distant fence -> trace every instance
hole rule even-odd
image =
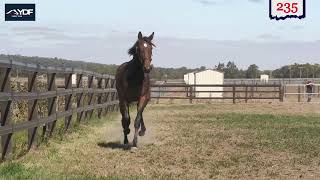
[[[320,84],[314,84],[312,93],[307,93],[306,90],[306,85],[304,84],[287,84],[285,85],[284,86],[284,97],[286,101],[294,101],[301,102],[306,101],[308,95],[312,95],[311,96],[312,99],[317,101],[318,103],[320,100]]]
[[[315,83],[320,83],[320,78],[270,78],[267,82],[265,81],[261,81],[260,78],[255,78],[249,79],[243,78],[239,79],[224,79],[224,84],[262,84],[260,85],[267,84],[305,84],[307,80],[310,80],[314,82]],[[167,82],[169,84],[185,84],[184,80],[182,79],[168,79]]]
[[[1,159],[4,160],[7,155],[11,153],[12,136],[15,132],[26,130],[28,131],[27,150],[30,150],[34,141],[38,127],[43,127],[42,135],[50,137],[55,127],[56,122],[60,119],[64,117],[64,126],[65,130],[69,129],[73,117],[76,113],[76,118],[79,123],[84,119],[88,119],[92,117],[94,110],[99,118],[103,115],[105,115],[110,111],[118,110],[118,99],[115,87],[115,80],[114,76],[71,68],[63,67],[48,67],[37,64],[29,64],[6,60],[0,60],[0,102],[1,124],[0,128],[1,144]],[[27,92],[16,92],[11,89],[11,72],[16,69],[21,69],[27,72],[28,76],[27,87]],[[28,101],[28,118],[24,121],[16,123],[11,123],[12,103],[21,101]],[[43,92],[37,91],[37,78],[40,73],[45,74],[47,78],[46,85],[47,89]],[[38,111],[39,101],[46,99],[47,103],[47,113],[46,117],[38,117]],[[56,85],[56,77],[64,77],[64,89],[58,89]],[[57,102],[58,97],[64,97],[64,106],[62,111],[60,111]],[[76,73],[76,87],[72,87],[72,81],[71,76]],[[87,84],[85,89],[83,82],[85,75],[87,78]],[[93,81],[97,82],[95,87]]]
[[[224,84],[305,84],[307,80],[310,80],[314,82],[320,82],[320,78],[271,78],[267,81],[269,82],[262,81],[258,78],[254,79],[224,79]]]
[[[151,90],[151,95],[153,99],[188,99],[191,104],[193,100],[198,99],[227,99],[232,100],[233,103],[236,103],[236,100],[245,100],[246,103],[248,100],[257,99],[276,99],[282,102],[283,100],[283,95],[284,91],[282,86],[279,84],[261,85],[255,84],[257,85],[246,85],[242,84],[224,85],[200,85],[172,84],[153,84]],[[198,95],[200,93],[208,93],[213,94],[221,93],[224,94],[220,97],[214,96],[202,97]],[[211,88],[215,88],[219,87],[223,90],[196,90],[200,87]]]

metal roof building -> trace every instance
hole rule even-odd
[[[205,70],[196,72],[189,73],[184,75],[184,80],[186,84],[191,85],[197,84],[206,85],[206,84],[210,85],[214,84],[218,85],[222,85],[224,82],[224,73],[215,70],[207,69],[209,70]],[[216,93],[206,92],[201,92],[197,93],[196,92],[196,97],[223,97],[223,93],[221,92]],[[196,87],[195,90],[198,91],[222,91],[223,89],[223,87]]]

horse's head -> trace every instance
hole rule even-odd
[[[145,73],[149,73],[150,72],[152,68],[152,63],[151,65],[152,59],[152,52],[153,46],[155,46],[152,42],[152,40],[154,36],[154,32],[149,36],[148,37],[144,37],[140,31],[138,34],[138,40],[135,45],[135,47],[134,49],[130,49],[129,52],[129,54],[133,55],[133,54],[137,55],[139,60],[140,60],[141,65],[143,65],[143,70]],[[130,52],[131,51],[136,51],[134,52]]]

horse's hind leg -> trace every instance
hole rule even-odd
[[[128,140],[127,136],[130,132],[130,128],[129,127],[130,123],[130,119],[129,108],[127,103],[120,103],[120,111],[122,115],[122,124],[124,136],[124,144],[128,144]]]

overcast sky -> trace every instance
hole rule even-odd
[[[320,63],[320,0],[307,0],[306,19],[288,19],[284,21],[270,20],[268,16],[269,0],[119,0],[115,1],[95,0],[80,1],[72,0],[56,0],[52,1],[36,0],[20,0],[21,3],[36,3],[36,22],[4,22],[4,3],[14,3],[18,1],[4,0],[0,6],[0,53],[65,58],[73,60],[79,60],[96,62],[108,64],[119,64],[130,59],[126,51],[137,40],[137,33],[140,29],[146,36],[155,31],[154,43],[158,46],[154,50],[153,65],[164,67],[197,67],[201,66],[214,67],[220,61],[225,62],[229,60],[233,61],[242,68],[254,63],[262,69],[276,68],[289,63]]]

